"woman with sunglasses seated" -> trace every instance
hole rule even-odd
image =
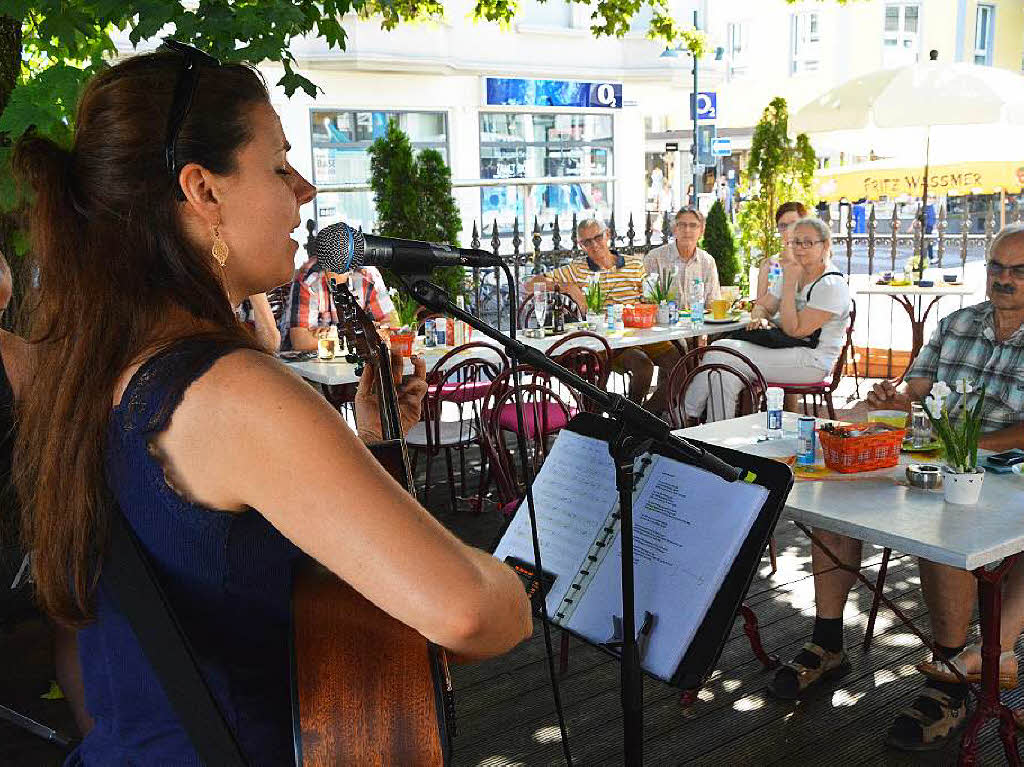
[[[851,304],[849,289],[844,276],[833,267],[830,254],[831,234],[828,226],[818,218],[806,217],[793,224],[790,242],[791,257],[783,253],[781,282],[755,303],[748,328],[711,345],[731,348],[747,357],[761,372],[767,381],[800,384],[820,382],[832,371],[842,351]],[[706,409],[708,420],[733,417],[743,383],[734,375],[716,377],[712,388],[706,375],[695,378],[686,394],[685,407],[688,417],[699,417]],[[752,374],[748,367],[733,355],[709,351],[701,362],[725,364],[748,376]]]
[[[292,566],[305,552],[392,616],[464,658],[484,658],[506,651],[531,633],[531,616],[522,584],[510,568],[455,538],[389,476],[327,402],[258,345],[232,311],[243,298],[287,282],[293,274],[300,206],[313,200],[315,189],[288,164],[288,142],[259,74],[249,66],[220,64],[178,43],[155,53],[128,58],[93,78],[80,98],[71,151],[29,133],[15,146],[14,169],[37,192],[30,218],[40,287],[31,330],[39,361],[35,381],[23,394],[16,458],[18,492],[31,510],[24,533],[40,600],[49,613],[78,632],[87,707],[96,724],[70,759],[74,765],[151,764],[199,765],[199,758],[127,619],[111,597],[104,558],[112,514],[124,513],[198,658],[204,677],[251,766],[293,763],[288,641]],[[297,446],[315,446],[318,469],[310,476],[309,452]],[[121,512],[104,499],[108,486]]]

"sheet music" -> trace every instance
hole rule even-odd
[[[552,616],[579,570],[597,531],[617,504],[614,464],[608,451],[608,443],[566,429],[561,431],[535,480],[533,487],[543,569],[558,576],[547,597],[548,613]],[[510,555],[534,564],[534,556],[528,510],[525,498],[493,555],[500,559]]]
[[[656,455],[634,499],[634,549],[636,626],[639,631],[645,610],[656,615],[642,666],[660,679],[669,679],[680,664],[769,493],[761,486],[740,482],[729,483],[704,470]],[[612,615],[621,615],[621,535],[616,535],[614,545],[569,620],[568,628],[597,643],[609,641],[612,633]]]

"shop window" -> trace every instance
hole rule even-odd
[[[888,68],[905,66],[917,63],[920,57],[920,6],[916,4],[901,3],[886,5],[883,32],[883,66]]]
[[[340,110],[311,110],[310,114],[313,160],[313,182],[318,188],[349,184],[368,184],[370,175],[370,159],[367,151],[374,140],[385,135],[389,120],[395,120],[409,138],[415,153],[428,148],[437,149],[449,163],[447,121],[445,112],[396,112]],[[374,229],[376,218],[372,192],[368,190],[338,191],[319,191],[314,204],[318,228],[342,221],[369,232]]]
[[[481,186],[481,217],[486,227],[496,220],[502,233],[510,231],[514,221],[518,219],[521,233],[525,226],[532,228],[534,216],[543,227],[549,227],[557,214],[563,234],[567,235],[573,213],[609,217],[611,210],[613,184],[609,178],[613,173],[613,119],[611,115],[588,114],[483,112],[480,116],[480,179],[530,179],[534,183]],[[572,181],[573,177],[587,180]]]

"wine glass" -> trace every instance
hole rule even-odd
[[[538,328],[543,329],[547,311],[548,293],[541,284],[534,284],[534,312]]]

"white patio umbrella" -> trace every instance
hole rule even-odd
[[[906,143],[908,135],[918,132],[923,164],[922,217],[927,203],[932,129],[938,126],[977,126],[982,134],[994,128],[1024,127],[1024,77],[1006,70],[972,64],[930,62],[901,68],[879,70],[851,80],[827,92],[800,109],[790,122],[796,133],[825,134],[837,132],[861,131],[872,142],[884,141],[887,135]],[[969,151],[971,143],[965,142],[964,148]]]
[[[894,129],[950,125],[1024,125],[1024,77],[1007,70],[970,64],[930,62],[902,68],[881,70],[847,81],[810,102],[793,116],[790,124],[797,133],[817,133],[863,129]]]

